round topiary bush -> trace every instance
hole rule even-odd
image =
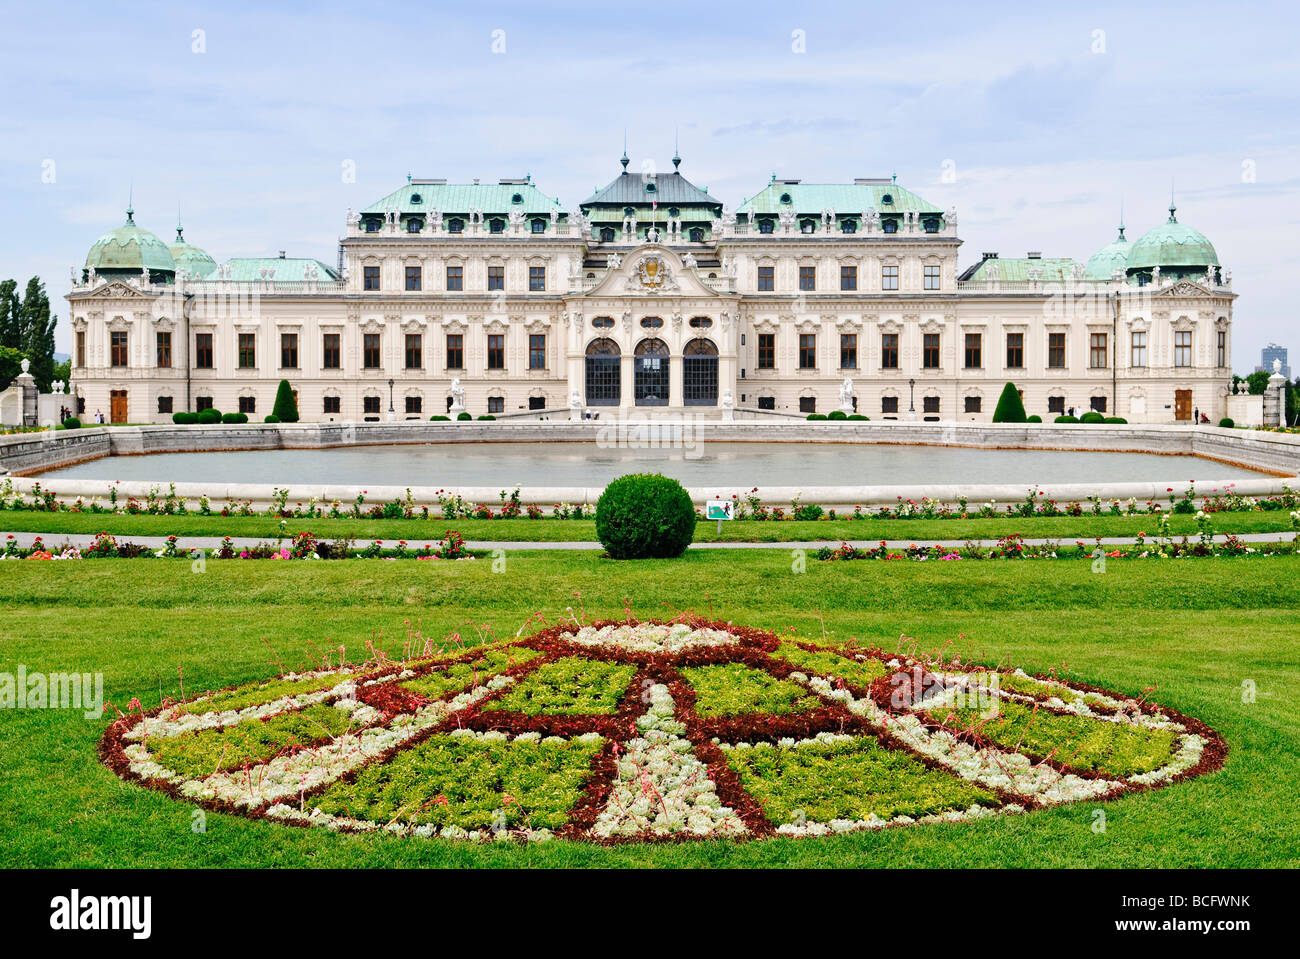
[[[263,422],[269,424],[276,424],[281,422],[280,418],[275,414],[273,413],[268,415],[264,418]]]
[[[472,420],[472,415],[464,410],[463,412],[459,413],[457,417],[457,421],[468,421]]]
[[[430,421],[450,421],[450,418],[445,415],[437,414],[430,417]]]
[[[1079,419],[1080,423],[1094,424],[1105,423],[1105,417],[1100,413],[1093,410],[1083,414]]]
[[[1067,414],[1056,416],[1054,422],[1058,424],[1076,424],[1080,422],[1078,418]]]
[[[477,419],[480,421],[495,421],[496,417],[491,414],[486,414],[484,415],[480,415]]]
[[[693,540],[696,517],[690,496],[677,480],[658,474],[630,474],[615,479],[606,487],[596,505],[596,535],[610,556],[615,559],[668,558],[680,556]]]
[[[184,425],[191,425],[198,422],[198,414],[194,412],[182,411],[173,414],[172,418],[173,424]]]
[[[199,424],[213,424],[220,423],[222,418],[221,412],[215,408],[208,408],[197,413],[195,422]]]
[[[824,414],[816,413],[812,413],[807,415],[806,419],[810,421],[823,421],[827,420],[827,416]]]
[[[841,410],[835,410],[828,414],[826,418],[829,420],[846,420],[849,418],[847,413]]]
[[[1219,421],[1218,426],[1224,428],[1235,428],[1235,421],[1229,417],[1224,417]]]
[[[62,422],[62,426],[66,429],[77,429],[81,428],[81,422],[77,417],[71,416]]]
[[[240,424],[248,422],[248,417],[246,413],[240,412],[229,412],[222,415],[221,422],[228,424]]]
[[[1042,417],[1037,414],[1032,414],[1027,417],[1026,420],[1027,423],[1042,423]]]
[[[1118,425],[1123,425],[1127,424],[1127,420],[1125,418],[1116,416],[1106,417],[1104,419],[1105,424]]]
[[[851,421],[868,421],[870,418],[862,414],[853,413],[855,414],[850,414],[847,418]]]

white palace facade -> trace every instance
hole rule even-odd
[[[1135,422],[1173,423],[1223,416],[1231,373],[1233,299],[1229,276],[1206,237],[1178,222],[1172,203],[1168,220],[1131,243],[1121,234],[1084,263],[1031,253],[1019,259],[987,253],[961,271],[956,217],[885,178],[826,185],[775,178],[734,211],[674,170],[652,177],[628,172],[626,155],[621,175],[570,212],[524,177],[485,184],[414,178],[364,211],[348,213],[337,262],[282,257],[216,261],[181,235],[169,245],[128,219],[94,244],[68,295],[73,334],[71,383],[83,421],[170,422],[173,413],[212,407],[262,421],[283,378],[296,390],[301,420],[425,420],[463,405],[473,416],[561,417],[666,412],[757,418],[847,409],[878,419],[989,421],[1005,382],[1020,388],[1028,412],[1044,417],[1095,410]]]

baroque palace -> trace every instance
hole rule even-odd
[[[83,419],[167,423],[175,412],[213,407],[259,420],[270,411],[280,379],[290,380],[303,420],[427,419],[450,412],[556,418],[670,410],[749,419],[846,409],[877,419],[988,421],[1006,381],[1020,388],[1028,412],[1044,417],[1095,410],[1137,422],[1191,422],[1194,410],[1218,422],[1231,376],[1232,280],[1205,236],[1179,222],[1171,202],[1168,219],[1130,243],[1123,232],[1084,263],[1032,253],[1015,259],[985,252],[973,266],[959,271],[957,218],[886,178],[820,185],[776,177],[734,211],[682,175],[677,155],[671,173],[631,174],[624,154],[621,174],[570,212],[526,178],[467,184],[414,178],[361,212],[349,211],[335,266],[308,257],[234,258],[220,264],[178,232],[170,245],[128,219],[94,243],[69,292],[73,330],[72,386]]]

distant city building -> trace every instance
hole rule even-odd
[[[68,294],[73,334],[72,381],[80,410],[103,411],[112,422],[169,422],[174,412],[211,408],[261,418],[271,410],[279,380],[291,381],[303,420],[427,419],[465,404],[473,414],[569,415],[571,410],[656,407],[722,415],[732,408],[797,416],[849,408],[876,419],[989,421],[1004,383],[1015,382],[1029,411],[1045,418],[1094,411],[1139,422],[1188,422],[1196,411],[1218,421],[1231,375],[1232,283],[1209,241],[1174,215],[1130,243],[1123,232],[1086,262],[1032,253],[1019,259],[986,252],[965,271],[958,268],[957,218],[885,177],[822,185],[775,177],[733,210],[673,169],[657,175],[629,173],[624,155],[622,173],[571,211],[525,178],[468,184],[414,178],[347,219],[336,265],[309,256],[216,260],[178,234],[170,245],[128,219],[93,245]]]
[[[1261,365],[1256,369],[1272,373],[1274,360],[1280,360],[1282,375],[1288,379],[1292,378],[1291,369],[1288,363],[1288,349],[1275,343],[1270,343],[1261,350]]]

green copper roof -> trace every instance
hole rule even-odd
[[[997,264],[997,274],[1000,282],[1026,282],[1030,280],[1029,270],[1036,267],[1041,272],[1039,278],[1042,282],[1064,282],[1072,278],[1078,262],[1070,258],[988,258],[961,275],[961,280],[985,280],[990,276],[992,264]]]
[[[216,269],[216,261],[202,249],[189,243],[184,240],[182,227],[178,225],[176,238],[168,248],[178,272],[183,271],[191,277],[197,279],[206,277]]]
[[[1098,250],[1088,261],[1085,268],[1085,278],[1093,280],[1111,280],[1115,270],[1125,271],[1131,247],[1124,235],[1125,227],[1120,225],[1117,239]]]
[[[932,213],[942,215],[942,211],[913,193],[891,182],[843,184],[813,184],[791,183],[774,180],[755,196],[741,204],[738,213],[774,214],[793,208],[796,214],[819,216],[824,209],[831,209],[838,215],[861,215],[871,207],[883,216],[892,213]],[[789,202],[782,202],[781,196],[789,194]]]
[[[275,275],[271,278],[276,282],[301,282],[307,279],[306,273],[313,264],[318,270],[318,281],[338,280],[336,271],[321,261],[312,258],[284,257],[253,258],[233,258],[225,262],[222,268],[229,267],[230,273],[229,277],[210,276],[209,279],[228,279],[233,282],[250,282],[264,280],[262,270],[273,270]]]
[[[485,216],[493,214],[505,215],[518,208],[526,214],[549,215],[551,210],[559,210],[559,200],[544,194],[529,182],[498,184],[452,184],[414,180],[390,193],[362,211],[361,215],[382,214],[393,208],[404,214],[429,213],[435,209],[444,215],[467,215],[473,209],[482,211]],[[520,202],[513,202],[516,195],[520,196]]]
[[[174,272],[175,264],[166,244],[152,233],[137,226],[133,219],[133,210],[128,208],[126,223],[100,237],[89,250],[85,263],[86,269],[93,268],[98,272],[117,270],[138,272],[145,268],[157,272]]]
[[[1176,207],[1171,204],[1169,220],[1150,230],[1134,243],[1127,261],[1127,270],[1131,272],[1150,269],[1158,265],[1163,269],[1167,267],[1206,267],[1219,264],[1215,250],[1206,237],[1198,231],[1179,223],[1176,219]]]

